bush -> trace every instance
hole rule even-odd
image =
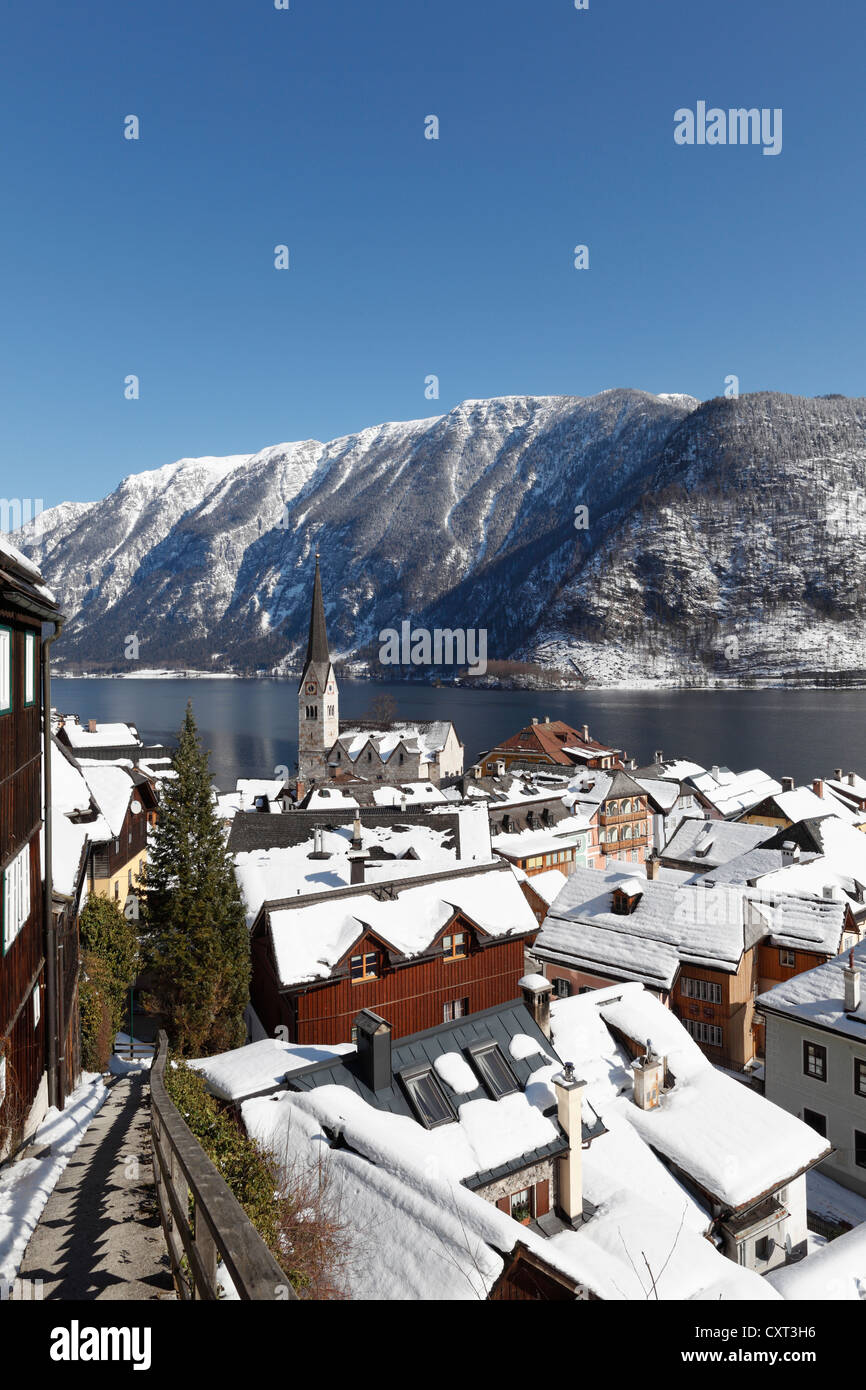
[[[95,895],[89,898],[79,918],[82,955],[80,998],[82,1063],[87,1070],[103,1071],[107,1069],[116,1034],[122,1023],[127,991],[133,983],[139,966],[138,943],[134,924],[128,921],[118,906],[106,897]]]
[[[79,999],[81,1026],[81,1060],[84,1071],[103,1072],[108,1068],[116,1033],[116,1011],[113,1004],[112,981],[110,973],[104,961],[92,952],[83,955],[79,991]]]
[[[165,1083],[169,1096],[261,1236],[297,1293],[303,1298],[329,1299],[342,1297],[337,1286],[338,1275],[346,1259],[346,1231],[335,1218],[329,1200],[327,1170],[319,1174],[317,1181],[295,1169],[285,1170],[246,1133],[232,1111],[225,1108],[208,1092],[204,1079],[184,1062],[177,1060],[166,1068]]]

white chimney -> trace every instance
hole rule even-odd
[[[588,725],[584,724],[582,727],[582,738],[584,742],[589,742],[589,732]]]
[[[656,881],[659,876],[660,864],[659,860],[654,855],[647,859],[645,864],[647,881]]]
[[[834,771],[834,779],[837,783],[842,781],[842,769],[837,767]]]
[[[644,1111],[656,1108],[659,1104],[664,1078],[664,1059],[653,1052],[651,1039],[647,1039],[647,1052],[635,1060],[632,1066],[634,1085],[634,1103]]]
[[[845,1002],[845,1013],[855,1013],[859,1010],[861,999],[860,970],[854,963],[854,954],[853,949],[849,952],[849,964],[844,970]]]
[[[550,1018],[550,1004],[552,989],[551,983],[539,974],[529,974],[520,979],[519,984],[525,1004],[537,1025],[547,1038],[551,1037]]]
[[[848,783],[851,787],[855,785],[855,772],[849,772],[848,777]]]
[[[567,1220],[578,1223],[582,1218],[583,1210],[582,1166],[582,1103],[586,1082],[576,1079],[573,1064],[565,1062],[562,1071],[553,1078],[557,1099],[557,1113],[559,1123],[569,1141],[569,1152],[558,1160],[558,1196],[559,1206]]]

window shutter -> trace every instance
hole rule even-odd
[[[498,1209],[508,1215],[510,1215],[510,1198],[506,1196],[497,1200],[496,1205]]]
[[[11,669],[12,663],[12,637],[11,630],[7,627],[0,627],[0,713],[8,713],[12,707],[12,691],[11,687],[12,679]]]
[[[544,1215],[548,1213],[550,1209],[550,1188],[549,1179],[536,1183],[535,1190],[535,1214],[536,1218]]]
[[[33,706],[36,701],[36,638],[34,633],[28,632],[25,636],[25,643],[24,700],[25,706]]]

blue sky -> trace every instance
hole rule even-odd
[[[285,439],[330,438],[382,420],[437,415],[463,398],[520,393],[588,394],[615,385],[716,396],[735,373],[742,389],[863,395],[865,54],[862,8],[848,0],[726,0],[594,0],[581,12],[568,0],[295,0],[282,12],[269,0],[91,0],[84,6],[45,0],[6,8],[0,26],[0,147],[3,334],[0,340],[0,492],[23,490],[46,503],[103,496],[125,475],[188,455],[248,452]],[[769,158],[757,147],[677,147],[673,139],[675,109],[709,105],[783,108],[783,153]],[[590,270],[574,270],[572,247],[589,244]],[[274,245],[289,245],[291,269],[274,270]],[[140,117],[141,139],[123,140],[126,115]],[[440,118],[440,140],[424,140],[424,116]],[[140,400],[124,400],[124,378],[140,377]],[[439,376],[440,400],[424,399],[427,375]]]

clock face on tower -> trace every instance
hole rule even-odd
[[[309,695],[314,695],[317,691],[317,685],[315,681],[308,681],[306,684],[306,693]]]

